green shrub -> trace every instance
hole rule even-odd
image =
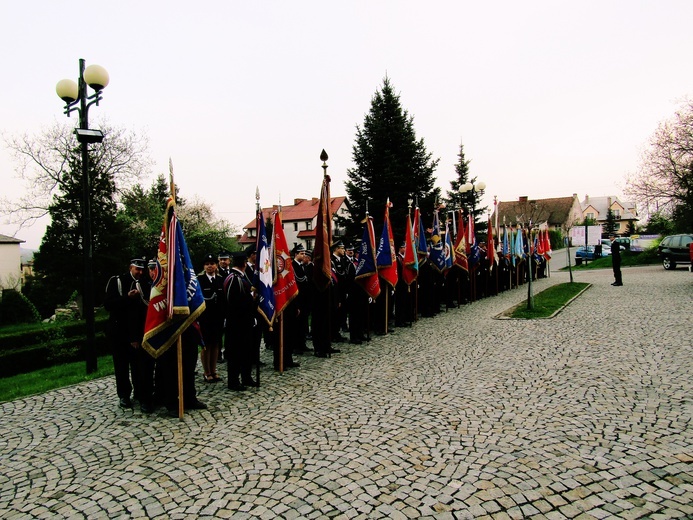
[[[16,324],[23,323],[35,323],[40,321],[40,316],[36,308],[22,293],[15,290],[6,289],[2,291],[2,297],[0,301],[0,325]]]
[[[84,359],[83,349],[85,341],[83,337],[73,337],[71,338],[61,338],[49,341],[42,344],[35,344],[27,347],[11,349],[0,351],[0,377],[6,377],[68,362]],[[95,337],[94,346],[98,355],[104,355],[109,352],[108,343],[104,333],[98,333]]]

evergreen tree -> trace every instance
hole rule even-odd
[[[346,186],[351,222],[338,224],[346,224],[348,237],[360,238],[363,229],[361,223],[367,208],[377,226],[382,226],[382,217],[387,199],[391,201],[390,216],[397,242],[404,238],[404,230],[409,198],[416,199],[427,222],[431,222],[432,210],[441,190],[434,187],[435,178],[433,174],[439,162],[426,149],[423,139],[417,139],[412,118],[402,107],[399,96],[395,93],[390,81],[386,76],[381,90],[376,92],[371,101],[370,111],[365,117],[363,127],[358,127],[352,157],[355,166],[347,171],[348,179]]]
[[[459,188],[467,183],[477,184],[477,177],[470,178],[469,165],[471,160],[465,158],[464,146],[461,142],[458,157],[458,162],[455,166],[456,179],[450,181],[451,189],[446,192],[447,196],[445,201],[449,219],[451,217],[450,212],[462,209],[466,218],[469,213],[473,211],[476,233],[484,233],[487,228],[487,220],[486,215],[489,207],[479,207],[482,194],[475,190],[471,190],[461,193]],[[457,214],[454,219],[457,223]]]
[[[57,305],[66,303],[75,290],[81,291],[83,287],[83,244],[82,167],[79,149],[75,149],[73,154],[67,157],[68,165],[63,175],[61,191],[53,195],[53,199],[48,209],[51,219],[39,248],[34,257],[34,266],[41,289],[53,308]],[[95,302],[99,304],[108,277],[123,268],[123,226],[116,220],[115,185],[112,174],[102,168],[101,164],[90,159],[89,169],[90,181],[92,248]]]
[[[608,208],[605,221],[604,228],[604,232],[607,237],[611,235],[616,233],[617,225],[616,218],[614,213],[611,208]]]

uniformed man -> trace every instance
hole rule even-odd
[[[253,360],[253,334],[258,325],[257,314],[257,295],[250,281],[246,275],[247,257],[245,252],[233,252],[232,269],[224,284],[226,306],[225,310],[226,322],[225,348],[228,367],[228,388],[237,391],[245,390],[246,386],[257,386],[257,382],[253,381],[251,374],[251,368]]]
[[[312,250],[305,250],[303,257],[303,267],[307,281],[304,292],[304,294],[308,293],[307,300],[307,306],[304,318],[304,324],[305,328],[304,332],[306,340],[312,340],[312,332],[310,328],[312,322],[310,318],[312,314],[314,302],[315,291],[315,287],[312,282],[313,278],[313,271],[314,265],[312,261],[312,257],[313,253]]]
[[[306,272],[305,264],[306,249],[301,243],[294,247],[292,264],[296,281],[298,288],[298,295],[295,300],[298,310],[297,326],[295,332],[294,352],[298,354],[311,350],[306,344],[306,335],[309,327],[308,318],[310,312],[311,300],[311,284]]]
[[[231,264],[230,256],[230,252],[226,250],[223,250],[218,253],[218,275],[224,280],[230,273],[230,262]]]
[[[345,339],[341,334],[341,330],[347,329],[347,313],[346,302],[348,297],[347,282],[347,273],[349,261],[345,257],[345,246],[342,241],[338,241],[332,245],[332,257],[331,255],[332,268],[336,276],[337,282],[334,288],[334,300],[333,311],[331,323],[331,340],[337,342],[345,341]]]
[[[409,287],[406,283],[404,277],[404,265],[405,243],[401,243],[396,257],[397,265],[398,279],[395,290],[395,325],[398,327],[410,326],[412,321],[410,315],[411,307]]]
[[[132,408],[131,393],[134,388],[134,396],[139,402],[143,413],[153,413],[153,392],[154,360],[141,346],[143,337],[149,299],[150,287],[142,278],[146,260],[139,258],[133,258],[130,263],[128,272],[110,278],[107,284],[104,306],[110,314],[107,335],[111,345],[119,404],[122,408]]]
[[[223,308],[223,288],[224,278],[217,274],[217,261],[214,255],[208,253],[204,259],[204,272],[197,277],[206,305],[205,311],[201,314],[198,320],[200,327],[204,345],[200,353],[201,362],[203,367],[205,382],[216,382],[221,380],[216,368],[222,339],[224,319]]]

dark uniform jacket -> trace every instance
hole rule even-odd
[[[110,314],[107,332],[110,338],[119,341],[130,343],[136,342],[141,343],[144,335],[144,329],[150,292],[150,285],[144,277],[138,281],[136,281],[129,272],[109,278],[106,288],[106,294],[103,305]],[[139,298],[128,298],[128,292],[136,288],[139,292]]]
[[[218,341],[221,337],[224,319],[224,308],[223,304],[224,296],[223,287],[224,279],[216,274],[210,279],[206,273],[198,274],[198,282],[202,291],[206,306],[205,310],[200,316],[198,321],[202,330],[203,337],[206,342],[209,340]]]

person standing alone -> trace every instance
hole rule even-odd
[[[611,284],[614,286],[623,286],[622,277],[620,268],[621,266],[621,258],[620,245],[615,241],[616,235],[610,235],[611,245],[611,251],[612,265],[614,274],[615,282]]]

